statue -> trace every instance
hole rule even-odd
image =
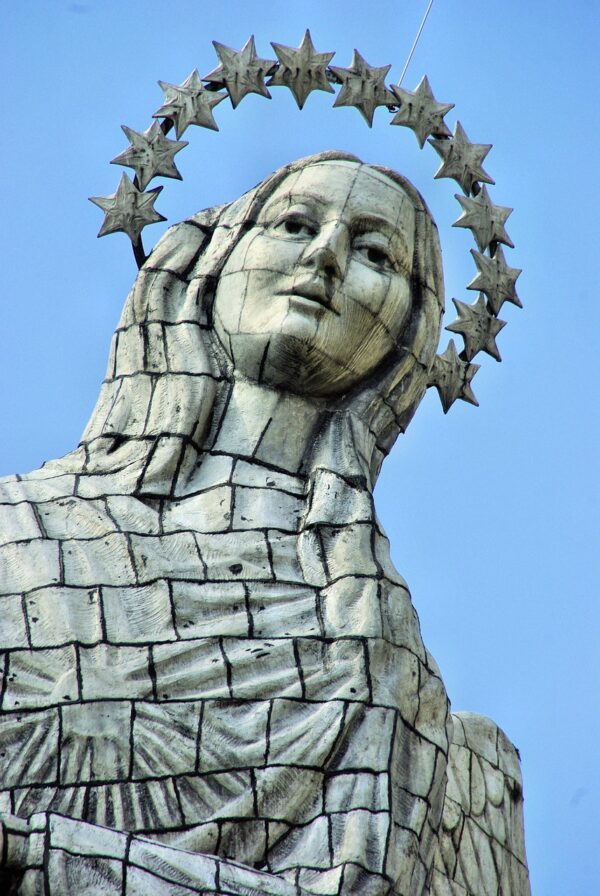
[[[113,339],[106,381],[78,450],[28,475],[6,479],[0,485],[1,792],[3,891],[18,894],[235,894],[409,896],[529,892],[523,846],[520,772],[516,750],[492,722],[471,714],[452,716],[437,666],[424,647],[407,586],[390,561],[388,543],[374,512],[372,492],[382,461],[413,416],[428,383],[437,347],[444,297],[437,229],[421,196],[402,176],[338,151],[290,163],[230,205],[209,209],[168,230],[140,271]]]

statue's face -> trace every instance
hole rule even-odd
[[[288,176],[277,188],[263,207],[256,225],[242,237],[227,260],[220,277],[214,304],[214,326],[221,342],[237,369],[250,378],[303,394],[322,396],[340,394],[368,375],[396,345],[409,316],[411,305],[410,283],[414,245],[415,215],[411,201],[401,187],[379,172],[358,163],[342,160],[316,163]]]

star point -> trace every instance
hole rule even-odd
[[[188,141],[176,141],[166,138],[158,122],[154,121],[152,125],[144,132],[138,132],[124,125],[122,129],[130,141],[130,146],[111,161],[111,164],[116,164],[131,168],[135,170],[140,190],[144,190],[153,177],[160,176],[182,180],[181,175],[174,162],[174,155],[188,145]]]
[[[299,108],[302,109],[309,94],[314,90],[319,90],[335,93],[327,78],[327,67],[335,52],[317,53],[308,28],[300,45],[296,49],[277,43],[271,43],[280,63],[279,67],[268,82],[268,86],[287,86],[294,96]]]
[[[264,78],[271,74],[277,61],[259,58],[256,53],[255,41],[253,34],[240,51],[236,50],[214,40],[213,45],[221,64],[201,79],[218,87],[225,87],[229,95],[233,108],[237,107],[241,100],[249,93],[255,93],[270,99],[271,95],[265,85]]]
[[[388,106],[396,104],[396,98],[392,92],[385,87],[385,78],[392,65],[377,67],[370,66],[355,48],[350,68],[332,67],[330,69],[343,86],[334,103],[334,107],[343,106],[355,106],[371,128],[376,107],[383,105]]]
[[[461,124],[457,121],[451,139],[432,138],[428,141],[442,158],[442,163],[434,177],[439,178],[451,178],[457,181],[466,195],[472,193],[476,184],[480,183],[496,183],[485,171],[482,166],[483,161],[491,149],[491,144],[476,144],[470,142]]]
[[[210,91],[203,87],[198,71],[194,70],[182,84],[175,85],[162,81],[158,82],[164,93],[164,104],[153,114],[154,118],[168,118],[172,120],[175,126],[177,140],[191,124],[219,131],[213,115],[213,108],[225,99],[228,94]]]
[[[479,271],[468,285],[466,289],[481,291],[486,295],[490,309],[494,315],[498,315],[504,302],[508,301],[519,307],[523,307],[516,291],[516,282],[522,270],[507,266],[502,248],[499,244],[491,257],[481,254],[472,248],[471,253]]]
[[[471,388],[470,382],[480,366],[462,360],[456,352],[455,343],[451,338],[444,353],[436,356],[430,376],[429,386],[434,386],[438,392],[444,413],[447,413],[454,402],[459,398],[478,407],[478,402]]]
[[[491,201],[486,187],[483,185],[478,195],[474,198],[454,194],[462,209],[462,214],[452,226],[471,229],[479,250],[483,252],[494,243],[502,243],[514,249],[514,245],[508,236],[504,224],[514,209],[494,205]]]
[[[444,329],[463,336],[465,346],[463,354],[467,361],[471,361],[473,357],[481,351],[484,351],[497,360],[502,361],[496,342],[496,337],[505,326],[507,322],[499,320],[488,311],[484,297],[480,294],[476,302],[472,304],[464,303],[456,299],[452,299],[459,317]]]
[[[391,90],[400,103],[400,108],[389,124],[412,128],[421,149],[429,136],[440,137],[451,137],[451,132],[443,120],[444,116],[454,107],[453,103],[439,103],[434,98],[429,81],[425,74],[414,91],[403,90],[400,86],[391,85]]]
[[[167,220],[166,218],[155,210],[154,203],[163,187],[159,186],[145,192],[141,191],[132,183],[127,174],[123,173],[117,189],[115,193],[104,197],[90,197],[90,201],[102,209],[106,214],[98,235],[100,237],[116,232],[126,232],[134,244],[138,242],[142,229],[149,224]]]

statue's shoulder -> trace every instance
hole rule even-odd
[[[47,462],[41,467],[25,474],[0,477],[0,508],[28,504],[32,506],[43,502],[71,496],[76,493],[77,475],[82,466],[81,457],[81,451],[78,450],[61,458]],[[2,530],[2,520],[0,516],[0,533]]]
[[[47,537],[41,518],[46,507],[57,507],[57,502],[72,499],[76,491],[76,474],[68,471],[59,460],[24,475],[16,475],[0,478],[0,558],[4,555],[20,554],[28,550],[29,545]],[[5,556],[5,561],[10,563],[9,556]]]
[[[67,569],[67,560],[86,568],[91,564],[86,552],[87,544],[97,545],[97,552],[102,546],[102,538],[116,529],[103,501],[95,492],[82,496],[76,460],[72,454],[65,458],[50,462],[39,469],[26,474],[0,478],[0,597],[2,609],[0,613],[0,647],[17,646],[21,643],[20,639],[6,633],[6,623],[11,605],[18,617],[22,597],[50,589],[56,600],[54,589],[65,584],[67,570],[74,583],[80,585],[73,570]],[[80,551],[73,560],[76,546]]]
[[[432,896],[484,896],[491,892],[500,892],[505,896],[530,896],[530,891],[524,846],[522,781],[518,751],[499,727],[489,718],[473,713],[457,713],[452,715],[453,735],[449,753],[447,787],[437,856],[431,890]]]

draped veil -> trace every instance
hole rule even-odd
[[[360,161],[341,152],[327,152],[302,159],[279,169],[250,192],[229,204],[203,211],[167,231],[144,265],[127,300],[112,345],[106,380],[82,440],[86,472],[119,472],[135,494],[174,495],[218,428],[219,413],[235,372],[217,345],[212,332],[212,303],[219,274],[238,240],[255,221],[266,200],[288,175],[314,163],[340,160]],[[404,178],[390,169],[376,168],[404,189],[415,210],[416,234],[412,273],[412,311],[395,349],[366,380],[345,395],[328,403],[326,421],[311,458],[306,459],[306,472],[313,472],[323,466],[360,479],[372,490],[382,462],[398,436],[408,425],[423,395],[437,345],[444,300],[441,258],[436,226],[419,192]],[[353,444],[353,469],[348,469],[348,452],[339,451],[340,442]]]

